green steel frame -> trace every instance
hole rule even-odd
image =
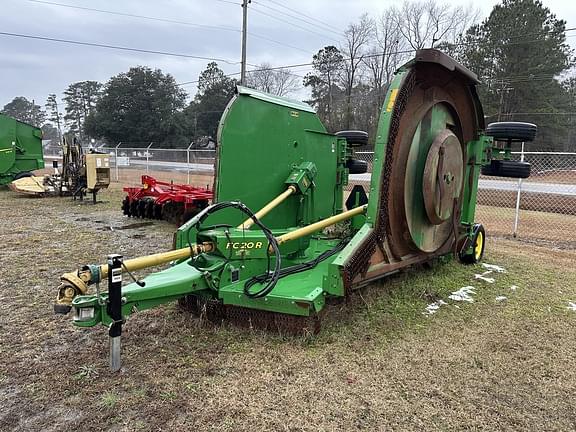
[[[2,114],[0,114],[0,185],[4,185],[13,181],[18,174],[44,168],[44,164],[42,148],[42,131],[38,128],[22,122]]]

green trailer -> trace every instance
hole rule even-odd
[[[17,120],[0,113],[0,185],[5,185],[10,183],[14,180],[28,175],[32,171],[44,168],[44,164],[42,144],[42,132],[39,128]]]
[[[119,369],[119,341],[123,321],[131,314],[174,300],[193,314],[203,315],[213,322],[230,321],[240,325],[295,333],[319,331],[321,317],[331,300],[342,298],[365,285],[413,265],[455,255],[465,264],[481,260],[485,245],[485,229],[474,221],[479,173],[495,159],[508,159],[510,142],[500,145],[485,133],[484,116],[476,90],[477,76],[437,50],[420,50],[414,59],[399,69],[391,83],[379,118],[371,174],[356,155],[356,149],[368,141],[365,131],[328,132],[314,111],[306,104],[241,87],[224,112],[219,127],[214,202],[177,230],[172,251],[127,260],[112,254],[105,265],[88,265],[62,276],[54,309],[59,313],[74,311],[73,323],[81,328],[103,324],[109,328],[112,370]],[[169,268],[122,286],[132,271],[172,262]],[[350,193],[344,193],[345,185],[357,183]],[[99,283],[108,281],[108,291],[100,291]],[[89,293],[89,285],[96,285],[96,292]]]

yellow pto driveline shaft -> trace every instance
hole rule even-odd
[[[192,245],[192,248],[188,247],[160,253],[135,258],[124,261],[124,265],[128,271],[135,271],[167,263],[173,261],[190,257],[192,252],[196,255],[205,252],[209,252],[213,250],[214,246],[210,243],[206,243],[199,245]],[[313,233],[342,221],[349,219],[354,216],[364,213],[368,205],[364,205],[306,226],[287,233],[276,238],[279,244],[285,243]],[[104,264],[100,266],[100,279],[103,280],[108,276],[108,265]],[[288,192],[293,193],[290,188],[268,205],[270,205],[284,195],[289,196]]]
[[[284,234],[276,238],[279,245],[302,237],[313,233],[342,221],[349,219],[354,216],[364,213],[367,209],[367,205],[363,205],[331,217],[321,220],[317,222]]]
[[[210,243],[205,243],[200,245],[193,244],[192,248],[188,247],[160,253],[135,258],[124,261],[124,265],[128,271],[135,271],[167,263],[173,261],[190,257],[192,252],[196,255],[201,253],[213,251],[214,246]],[[362,213],[366,210],[367,204],[328,218],[290,232],[276,238],[279,244],[300,238],[347,219]],[[108,275],[108,265],[104,264],[100,266],[100,277],[103,281]],[[268,205],[270,205],[284,195],[289,196],[288,192],[293,193],[290,188]]]
[[[202,244],[193,244],[189,247],[174,250],[126,260],[123,265],[127,271],[135,271],[190,257],[215,250],[215,244],[206,242]],[[109,269],[107,263],[99,266],[99,276],[97,281],[94,280],[90,270],[86,269],[77,272],[64,274],[61,278],[61,283],[56,304],[69,306],[76,295],[80,293],[85,294],[91,281],[98,282],[107,278]],[[368,205],[364,205],[287,233],[276,238],[277,242],[281,244],[300,238],[365,212]],[[269,204],[270,209],[295,191],[289,189]]]
[[[288,197],[296,192],[296,187],[292,185],[288,187],[288,189],[279,195],[267,204],[261,209],[255,213],[256,218],[260,219],[281,203]],[[237,229],[249,229],[254,223],[253,219],[248,217],[242,224],[237,227]]]
[[[188,247],[160,253],[135,258],[124,261],[124,265],[128,271],[134,271],[156,266],[177,260],[187,258],[191,256],[192,251],[196,254],[204,252],[208,252],[212,250],[212,245],[207,243],[206,244],[198,245],[193,244],[192,248]],[[102,280],[108,276],[108,264],[104,264],[100,266],[100,277]]]

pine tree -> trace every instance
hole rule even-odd
[[[85,136],[84,125],[87,117],[93,112],[101,94],[102,84],[95,81],[84,81],[70,84],[64,93],[64,100],[66,104],[65,108],[66,112],[64,118],[68,124],[69,130],[77,134],[81,140]]]
[[[145,147],[152,142],[159,146],[172,146],[173,142],[171,138],[178,134],[179,127],[178,114],[184,107],[186,94],[176,83],[174,78],[158,69],[154,70],[142,66],[132,68],[127,72],[113,77],[106,83],[103,93],[94,106],[89,105],[89,98],[85,98],[85,103],[80,105],[74,112],[81,116],[86,115],[85,129],[88,135],[104,139],[111,143],[123,142],[138,147]]]
[[[564,128],[563,120],[557,116],[550,115],[534,117],[519,115],[514,113],[539,112],[552,113],[564,110],[565,92],[557,78],[572,65],[572,51],[567,43],[565,34],[566,22],[558,19],[538,0],[506,0],[495,6],[489,17],[480,24],[472,26],[453,48],[457,58],[478,75],[482,83],[479,92],[489,121],[505,120],[538,122],[540,127],[538,143],[540,149],[563,149]]]
[[[45,106],[47,110],[47,120],[51,122],[56,125],[57,132],[57,136],[59,143],[62,139],[62,122],[63,118],[61,112],[60,114],[58,103],[55,94],[49,94]]]
[[[34,100],[30,101],[24,97],[15,97],[12,101],[5,105],[2,110],[3,113],[20,121],[31,124],[39,128],[44,123],[46,115],[40,106],[35,104]]]

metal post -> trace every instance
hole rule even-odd
[[[188,146],[186,151],[187,153],[187,184],[190,184],[190,150],[192,146],[194,143],[194,141],[192,141],[189,146]]]
[[[146,172],[148,175],[149,169],[149,157],[150,153],[149,150],[153,144],[153,142],[151,142],[146,149]]]
[[[519,221],[519,217],[520,203],[521,195],[522,179],[518,179],[518,183],[515,213],[515,218],[513,230],[513,237],[516,238],[517,236],[517,232]],[[525,161],[524,160],[524,142],[522,142],[521,147],[521,162]]]
[[[60,122],[60,115],[57,102],[56,97],[54,97],[54,101],[56,112],[56,120],[58,131],[58,136],[59,142],[61,145],[62,141],[62,134]]]
[[[247,34],[247,15],[248,5],[252,0],[243,0],[242,6],[243,10],[243,16],[242,39],[242,49],[241,70],[241,74],[240,85],[246,85],[246,56]]]
[[[501,117],[503,113],[505,100],[504,99],[504,94],[506,91],[506,96],[509,91],[514,89],[511,87],[505,87],[505,85],[504,80],[501,80],[501,84],[500,93],[501,93],[500,97],[499,110],[497,120],[499,122],[501,121]]]
[[[121,291],[122,285],[122,255],[112,254],[108,256],[108,297],[107,312],[113,322],[109,325],[110,357],[110,368],[112,372],[116,372],[120,370],[121,366],[121,344],[122,322],[122,295]]]
[[[118,149],[122,143],[123,142],[119,142],[117,146],[115,148],[115,168],[116,180],[118,183],[119,179],[119,175],[118,160]]]

